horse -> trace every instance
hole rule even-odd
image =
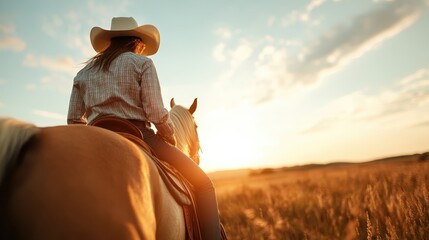
[[[34,125],[11,118],[0,119],[0,239],[185,239],[185,224],[182,208],[170,194],[149,154],[127,139],[116,133],[102,128],[83,125],[70,125],[39,128]],[[175,104],[172,98],[170,112],[175,128],[177,147],[194,160],[199,163],[198,153],[200,149],[196,125],[193,115],[197,105],[196,98],[189,109]]]

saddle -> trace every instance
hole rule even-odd
[[[127,120],[109,116],[102,116],[92,121],[89,125],[104,128],[115,132],[126,138],[134,143],[146,152],[151,158],[157,167],[160,175],[170,193],[179,205],[181,205],[183,210],[185,220],[186,232],[186,239],[193,240],[202,240],[198,219],[197,210],[193,187],[175,168],[166,162],[158,159],[148,144],[143,141],[143,134],[136,126]]]

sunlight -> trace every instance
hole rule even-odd
[[[235,111],[234,116],[240,115],[240,118],[222,119],[218,119],[214,121],[213,117],[205,123],[210,123],[210,127],[202,122],[199,129],[200,140],[202,148],[201,161],[201,167],[206,170],[210,171],[224,169],[230,169],[245,168],[257,164],[263,157],[263,152],[261,149],[263,139],[259,129],[255,129],[255,123],[247,121],[243,112],[238,113]],[[218,124],[213,127],[212,123],[217,122]],[[218,114],[217,116],[227,116]]]
[[[224,132],[219,132],[214,135],[211,135],[206,138],[201,138],[201,143],[203,147],[203,152],[201,156],[202,167],[212,170],[217,169],[243,168],[257,161],[259,154],[255,153],[256,144],[253,139],[241,132],[235,131],[229,131],[225,130]]]

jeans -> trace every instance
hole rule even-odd
[[[220,221],[219,218],[217,201],[215,193],[215,189],[211,180],[201,168],[196,163],[177,148],[164,141],[160,136],[156,135],[152,129],[148,128],[140,128],[143,134],[144,140],[153,150],[156,155],[159,159],[164,161],[176,168],[194,187],[201,233],[204,240],[208,239],[221,239]]]

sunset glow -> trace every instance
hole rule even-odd
[[[335,161],[361,161],[395,155],[429,152],[429,57],[427,53],[429,13],[429,2],[420,0],[394,1],[379,0],[365,1],[323,0],[293,1],[270,0],[266,1],[175,2],[163,1],[61,1],[55,4],[46,0],[34,2],[25,1],[1,1],[0,6],[0,59],[2,63],[0,74],[0,116],[9,116],[34,123],[39,126],[65,125],[73,77],[86,61],[95,54],[89,40],[89,30],[95,26],[109,29],[111,18],[117,16],[132,16],[141,24],[153,24],[161,31],[160,51],[152,57],[157,70],[163,94],[164,104],[168,109],[168,101],[174,96],[177,104],[187,106],[198,97],[198,108],[195,114],[202,146],[201,165],[207,171],[226,169],[284,166]]]

